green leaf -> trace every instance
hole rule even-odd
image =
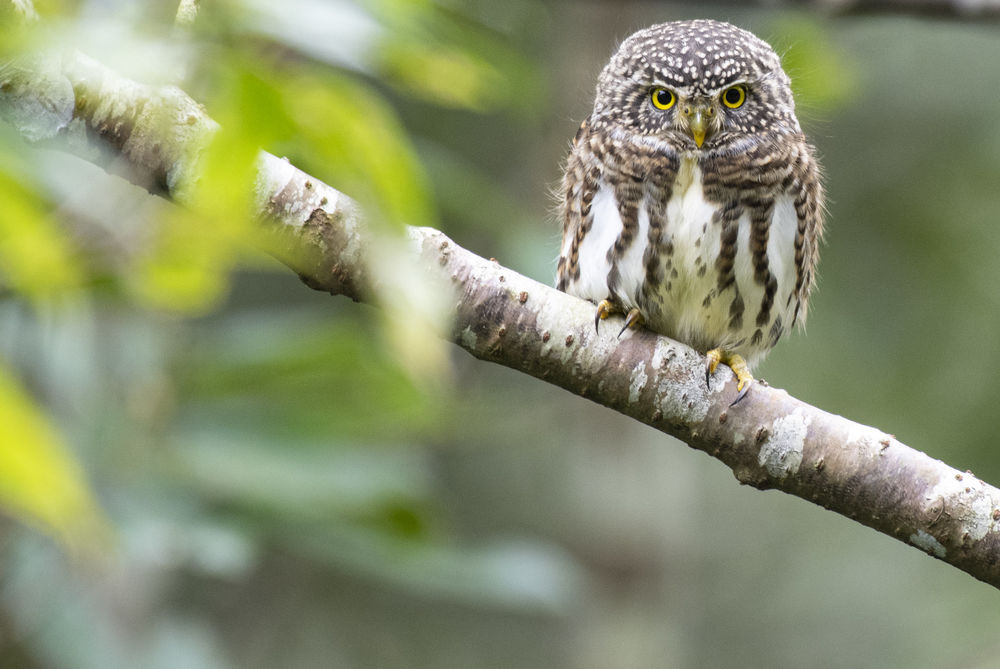
[[[372,222],[397,228],[404,224],[420,226],[433,224],[435,214],[430,200],[428,182],[402,125],[389,104],[371,89],[334,72],[298,69],[273,72],[283,82],[279,89],[286,113],[294,125],[300,144],[312,157],[301,166],[363,203]]]
[[[25,186],[6,169],[13,156],[0,154],[0,201],[3,205],[0,215],[0,281],[35,301],[48,300],[80,285],[83,273],[73,248],[65,234],[49,215],[42,199]]]
[[[104,528],[103,520],[79,465],[58,434],[4,366],[0,365],[0,508],[24,522],[41,527],[72,548],[94,548],[103,540]]]
[[[274,115],[269,113],[269,90],[264,90],[256,79],[238,67],[233,69],[229,79],[220,79],[218,97],[222,124],[202,153],[201,170],[183,190],[191,195],[182,206],[168,209],[158,222],[156,241],[138,264],[131,285],[134,294],[145,304],[157,308],[190,313],[203,313],[215,308],[228,292],[230,275],[252,244],[257,228],[252,206],[252,193],[258,153],[272,131],[265,131],[266,125]]]
[[[369,7],[388,29],[383,33],[372,55],[383,79],[406,94],[433,104],[481,112],[503,108],[533,109],[542,97],[542,88],[532,63],[502,35],[478,22],[468,8],[447,8],[436,3],[417,0],[372,0]]]

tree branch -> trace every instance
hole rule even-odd
[[[900,16],[910,14],[920,16],[974,21],[995,20],[1000,17],[1000,3],[996,0],[812,0],[806,3],[814,8],[840,15],[880,14]]]
[[[457,290],[448,337],[475,357],[519,370],[616,410],[688,443],[727,464],[741,483],[792,493],[925,551],[994,586],[1000,587],[1000,490],[909,447],[881,431],[820,410],[761,383],[737,407],[728,407],[736,392],[729,368],[720,368],[709,389],[704,382],[704,357],[685,345],[646,331],[628,331],[619,339],[613,326],[594,332],[594,306],[525,277],[463,249],[435,229],[409,228],[409,248],[430,281],[450,282]],[[156,192],[184,202],[178,175],[195,173],[200,152],[217,127],[198,105],[175,87],[153,88],[128,81],[79,54],[69,54],[53,67],[40,64],[0,67],[0,114],[31,140],[64,147],[105,165],[127,164],[125,175]],[[295,270],[313,288],[366,301],[377,278],[366,268],[370,237],[358,207],[346,196],[270,154],[261,153],[256,190],[261,225],[270,232],[268,250]],[[25,111],[49,109],[42,119]]]
[[[799,0],[783,2],[776,2],[772,0],[757,0],[749,4],[770,8],[781,6],[800,6],[838,16],[867,15],[917,16],[968,21],[994,21],[1000,18],[1000,0]],[[712,0],[712,4],[746,6],[745,0]]]

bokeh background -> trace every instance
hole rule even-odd
[[[542,382],[474,359],[451,345],[423,354],[397,346],[407,318],[311,291],[249,243],[238,183],[258,146],[266,148],[358,198],[388,233],[403,222],[438,226],[463,246],[546,283],[553,277],[559,234],[550,194],[570,139],[591,106],[596,75],[621,38],[655,21],[702,17],[729,20],[758,34],[782,52],[799,97],[799,117],[822,157],[829,194],[828,233],[809,325],[779,345],[757,374],[810,403],[893,433],[906,444],[1000,484],[995,431],[1000,313],[1000,33],[996,24],[892,14],[835,15],[804,9],[719,4],[451,0],[234,1],[204,4],[195,26],[176,30],[171,2],[41,2],[42,28],[24,39],[5,27],[1,40],[4,59],[53,43],[84,51],[139,82],[177,84],[201,102],[225,129],[207,180],[219,188],[185,212],[75,157],[26,146],[5,123],[0,130],[0,666],[22,668],[442,667],[650,668],[657,667],[1000,667],[1000,597],[994,589],[914,549],[794,497],[741,487],[723,465],[675,440]]]

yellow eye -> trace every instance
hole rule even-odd
[[[656,87],[651,90],[651,101],[655,108],[662,110],[667,110],[674,106],[676,102],[676,95],[671,91],[662,87]]]
[[[746,98],[746,94],[745,90],[742,86],[736,85],[725,90],[722,95],[723,104],[730,109],[735,109],[741,107],[744,103]]]

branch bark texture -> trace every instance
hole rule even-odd
[[[901,443],[891,435],[826,412],[761,383],[738,406],[730,407],[736,386],[728,368],[721,368],[706,387],[703,356],[683,344],[645,331],[628,331],[617,339],[614,323],[594,332],[593,306],[467,251],[435,229],[409,228],[409,249],[431,281],[449,283],[455,289],[449,338],[475,357],[511,367],[609,407],[678,438],[727,464],[742,484],[788,492],[853,519],[949,563],[990,584],[1000,588],[1000,489]],[[29,66],[0,69],[0,113],[29,139],[59,145],[106,165],[124,162],[130,169],[120,171],[148,187],[183,202],[176,175],[192,173],[203,145],[217,127],[198,105],[176,88],[155,89],[127,81],[80,55],[72,54],[32,76]],[[369,234],[360,211],[351,199],[273,155],[261,153],[256,188],[260,224],[273,234],[268,250],[288,264],[313,288],[362,300],[369,299],[371,285],[379,280],[368,268]],[[51,106],[52,90],[73,96],[41,130],[22,119],[19,110]]]

